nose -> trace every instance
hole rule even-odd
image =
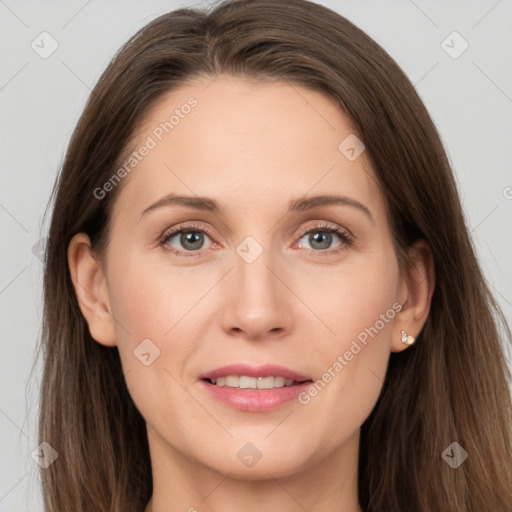
[[[293,294],[286,285],[286,277],[283,262],[271,257],[270,251],[264,251],[252,263],[235,253],[234,267],[225,280],[223,289],[222,328],[227,334],[250,340],[278,339],[284,337],[290,332],[292,324],[291,306]]]

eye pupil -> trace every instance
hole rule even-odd
[[[318,242],[322,245],[321,246],[316,248],[323,249],[329,248],[329,247],[332,241],[332,234],[329,232],[315,232],[310,234],[309,241],[310,244]]]
[[[196,250],[200,248],[202,244],[204,236],[197,232],[183,232],[180,238],[180,242],[184,248],[192,250]],[[194,247],[193,244],[197,243],[198,239],[201,243]],[[192,247],[186,245],[192,243]]]

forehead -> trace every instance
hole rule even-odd
[[[216,78],[203,78],[168,93],[154,105],[137,131],[131,149],[140,153],[144,146],[148,148],[129,172],[121,197],[140,212],[147,203],[169,192],[175,192],[217,197],[220,202],[235,205],[237,197],[241,208],[268,208],[268,204],[288,204],[289,200],[309,194],[337,192],[358,197],[360,201],[373,202],[376,209],[382,200],[365,153],[352,161],[343,151],[348,142],[358,150],[354,126],[333,100],[320,92],[286,82],[257,82],[221,75]]]

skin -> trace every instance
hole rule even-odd
[[[114,206],[111,234],[106,254],[95,254],[85,233],[76,234],[68,248],[69,266],[81,309],[95,341],[119,350],[129,392],[146,421],[153,470],[154,494],[145,511],[162,512],[170,510],[251,511],[277,509],[282,512],[331,510],[360,511],[357,496],[357,466],[361,423],[368,417],[381,391],[390,353],[408,348],[400,341],[402,329],[417,337],[427,318],[434,284],[431,253],[422,241],[410,249],[417,265],[401,277],[385,204],[365,152],[352,162],[338,150],[339,143],[355,131],[349,120],[326,95],[282,82],[257,83],[222,75],[214,79],[202,79],[170,92],[156,105],[136,134],[137,148],[172,111],[194,96],[199,103],[126,177]],[[364,330],[370,327],[397,302],[403,306],[379,331],[320,392],[305,405],[295,400],[271,412],[239,412],[209,397],[198,380],[200,373],[231,363],[280,364],[318,381]],[[175,255],[158,243],[160,235],[187,220],[208,231],[192,257]],[[156,208],[139,219],[141,212],[170,192],[211,197],[226,210],[220,215],[176,205]],[[289,201],[323,194],[341,194],[366,205],[373,219],[351,205],[330,205],[303,212],[288,212]],[[325,233],[322,224],[350,231],[354,242],[349,246],[334,233],[326,249],[308,235]],[[147,337],[160,349],[160,356],[147,367],[134,356],[134,350]],[[253,263],[247,263],[235,250],[248,235],[254,238],[264,251]],[[250,441],[261,452],[261,459],[249,469],[236,455]],[[166,246],[194,253],[177,235]]]

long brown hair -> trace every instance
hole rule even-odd
[[[44,359],[39,440],[48,442],[60,456],[41,476],[47,512],[142,511],[152,493],[151,465],[144,421],[128,394],[117,349],[100,345],[92,339],[77,303],[67,263],[67,247],[74,233],[87,233],[98,252],[107,246],[112,206],[123,183],[99,201],[93,195],[117,170],[137,128],[155,103],[171,90],[200,76],[215,78],[220,72],[244,78],[285,81],[320,91],[336,101],[362,137],[387,204],[398,258],[402,262],[408,246],[421,237],[429,244],[434,258],[436,286],[427,322],[414,345],[401,353],[392,353],[380,399],[362,427],[358,473],[359,499],[363,511],[452,512],[512,511],[512,415],[510,377],[501,341],[510,343],[510,329],[489,290],[475,256],[450,166],[437,130],[412,84],[394,61],[375,41],[339,14],[306,0],[238,0],[222,2],[209,11],[182,9],[162,15],[141,29],[120,49],[96,85],[75,130],[51,198],[53,209],[45,258],[42,347]],[[468,453],[468,459],[455,470],[442,457],[443,451],[455,441]]]

